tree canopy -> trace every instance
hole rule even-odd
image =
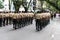
[[[60,0],[38,0],[41,1],[46,1],[48,5],[49,8],[47,8],[53,11],[60,11]]]
[[[0,2],[0,9],[4,8],[4,7],[1,1]]]
[[[21,4],[22,4],[22,0],[12,0],[15,8],[15,12],[18,12]]]
[[[12,0],[15,8],[15,12],[18,12],[21,4],[22,6],[23,4],[24,9],[25,7],[25,11],[26,13],[29,7],[29,3],[30,5],[31,0],[30,1],[28,4],[28,6],[26,0]],[[43,4],[42,1],[46,1],[50,7],[52,9],[50,10],[55,10],[60,11],[60,0],[40,0],[41,2],[41,8]],[[42,9],[43,9],[43,8],[42,7]]]
[[[31,0],[30,1],[27,6],[27,0],[12,0],[15,8],[15,12],[19,12],[20,5],[22,5],[24,8],[26,13],[28,11],[29,5],[31,1]]]

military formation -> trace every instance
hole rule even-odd
[[[5,26],[13,23],[10,23],[13,21],[9,19],[13,19],[11,18],[12,14],[11,13],[0,13],[0,27]],[[11,16],[9,15],[11,14]]]
[[[50,13],[40,13],[42,14],[39,13],[35,15],[36,26],[36,30],[39,31],[43,29],[46,25],[50,23],[50,17],[51,17]]]
[[[0,13],[0,27],[13,24],[13,28],[16,29],[24,27],[33,23],[33,19],[35,19],[36,25],[36,30],[39,31],[43,29],[41,28],[44,28],[48,23],[49,25],[51,15],[49,14],[51,13],[40,13],[36,14],[32,13]]]
[[[24,27],[28,25],[32,24],[34,15],[33,13],[23,13],[17,14],[18,13],[14,14],[12,18],[13,18],[13,28],[16,29]]]

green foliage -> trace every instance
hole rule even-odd
[[[25,10],[25,12],[27,12],[29,7],[29,5],[31,1],[31,0],[30,1],[28,4],[28,6],[26,0],[12,0],[15,8],[15,12],[18,12],[20,7],[20,5],[24,5],[23,6]]]
[[[22,4],[22,0],[12,0],[15,8],[15,12],[19,12],[20,5]]]
[[[3,7],[1,0],[0,2],[0,9],[4,8],[4,5]]]
[[[50,9],[60,11],[60,0],[42,0],[45,1],[51,6],[53,7]]]
[[[23,0],[22,3],[23,7],[25,8],[25,12],[28,12],[28,9],[30,4],[32,0],[30,0],[30,3],[29,1],[28,6],[26,0]]]
[[[58,1],[58,6],[60,9],[60,1]]]

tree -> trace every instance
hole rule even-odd
[[[9,0],[9,11],[11,8],[11,0]]]
[[[25,10],[26,13],[28,11],[29,5],[31,1],[31,0],[30,1],[27,6],[27,0],[12,0],[15,8],[15,12],[19,12],[20,5],[24,5],[23,6]]]
[[[20,5],[22,4],[22,0],[12,0],[15,8],[15,12],[18,13],[19,11]]]
[[[58,6],[60,9],[60,1],[58,1]]]
[[[4,5],[3,7],[1,0],[0,2],[0,9],[4,8]]]
[[[29,6],[32,0],[30,0],[29,4],[28,2],[27,4],[27,0],[23,0],[22,3],[23,6],[25,10],[25,12],[29,12],[28,11]]]
[[[53,6],[54,8],[57,9],[58,11],[60,11],[59,3],[60,3],[59,1],[60,1],[60,0],[42,0],[45,1],[50,4],[51,6]],[[40,0],[41,1],[41,0]],[[59,3],[58,3],[59,2]]]
[[[58,8],[59,5],[57,4],[58,2],[59,1],[60,1],[60,0],[57,0],[57,2],[56,0],[52,1],[48,0],[44,0],[47,2],[52,6],[55,7],[59,12],[60,10],[59,6]],[[53,1],[56,1],[56,2],[55,2]]]

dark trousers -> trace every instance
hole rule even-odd
[[[0,27],[2,27],[2,18],[0,18]]]
[[[8,25],[8,17],[6,17],[6,25]]]
[[[10,26],[12,23],[12,19],[13,18],[9,17],[9,22]]]
[[[6,18],[3,18],[3,26],[5,26],[6,20]]]
[[[38,31],[42,30],[42,24],[40,19],[36,19],[36,30]]]
[[[16,29],[17,29],[17,20],[15,19],[13,19],[13,28]]]

